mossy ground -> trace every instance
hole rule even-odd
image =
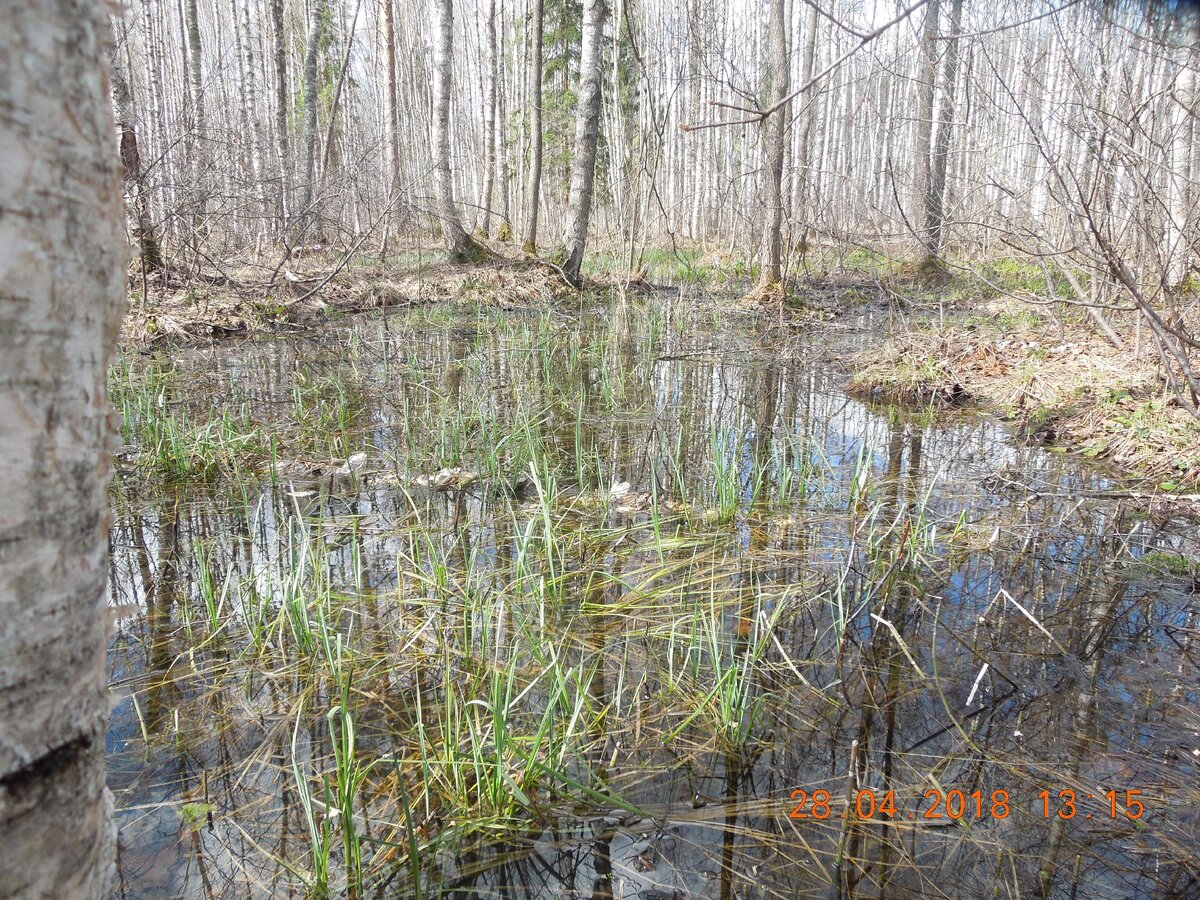
[[[850,391],[858,396],[897,403],[940,406],[976,404],[1014,423],[1025,439],[1113,463],[1122,474],[1151,479],[1159,490],[1171,492],[1200,485],[1200,423],[1176,401],[1162,379],[1158,362],[1148,341],[1139,349],[1132,334],[1124,351],[1113,347],[1084,322],[1053,314],[1052,308],[1030,306],[1017,300],[994,298],[940,324],[926,321],[907,326],[853,358]]]

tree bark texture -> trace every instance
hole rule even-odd
[[[108,57],[111,70],[113,100],[119,134],[122,171],[132,236],[139,248],[142,265],[147,272],[162,269],[163,262],[151,217],[148,192],[144,183],[133,104],[124,64],[117,52],[109,52]]]
[[[273,53],[276,82],[275,117],[277,162],[279,170],[278,210],[282,229],[286,230],[290,215],[289,188],[291,168],[288,123],[289,98],[287,76],[287,55],[284,30],[283,0],[269,0],[273,30]]]
[[[607,10],[605,0],[585,0],[582,36],[579,100],[576,112],[576,130],[567,217],[563,272],[570,283],[578,284],[588,233],[593,195],[593,185],[598,142],[602,84],[602,37]]]
[[[532,19],[531,53],[532,59],[530,69],[529,86],[531,121],[531,157],[528,188],[526,229],[524,243],[525,253],[536,254],[541,175],[543,160],[542,102],[544,5],[544,0],[533,0]]]
[[[760,281],[767,285],[776,285],[782,282],[783,166],[786,146],[785,139],[790,122],[790,104],[783,104],[764,120],[767,215],[763,240],[764,258]],[[788,33],[784,0],[772,0],[770,16],[770,46],[768,67],[768,95],[772,106],[787,98],[790,88],[787,38]]]
[[[481,231],[485,238],[490,235],[493,197],[495,184],[496,150],[497,71],[498,67],[496,31],[496,0],[489,0],[487,9],[486,26],[487,71],[484,104],[485,179]]]
[[[6,488],[0,492],[0,845],[0,897],[108,899],[113,885],[115,841],[104,771],[104,735],[107,707],[105,644],[108,444],[114,421],[107,396],[106,373],[124,311],[127,255],[117,144],[106,73],[107,7],[88,0],[12,0],[0,5],[0,273],[0,469]]]
[[[386,123],[385,128],[387,159],[386,171],[387,183],[386,188],[390,198],[399,189],[400,173],[399,100],[396,67],[395,0],[383,0],[383,21],[384,65],[388,68],[385,76],[386,92]]]
[[[434,170],[438,207],[444,241],[450,261],[454,262],[465,261],[477,255],[478,247],[465,231],[455,205],[450,157],[450,107],[452,87],[453,9],[452,0],[438,0],[435,4],[434,93],[434,145],[435,165]]]
[[[318,116],[318,66],[320,46],[326,15],[327,0],[317,0],[313,5],[304,66],[304,130],[305,164],[303,190],[300,212],[302,224],[296,240],[302,240],[303,232],[314,217],[313,207],[315,192]]]
[[[932,187],[931,163],[934,110],[937,70],[937,51],[940,9],[940,0],[930,0],[927,6],[921,44],[922,56],[916,146],[917,189],[922,206],[919,239],[923,255],[929,256],[931,226],[930,205],[929,199]]]
[[[936,139],[934,145],[931,165],[930,184],[926,200],[927,240],[926,253],[923,269],[939,266],[944,239],[946,182],[951,130],[953,126],[956,81],[959,56],[959,38],[963,0],[952,0],[950,28],[942,79],[942,102]]]

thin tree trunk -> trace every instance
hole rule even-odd
[[[280,183],[278,198],[281,232],[286,233],[290,216],[290,204],[289,199],[291,158],[288,126],[289,96],[287,73],[287,53],[284,28],[283,0],[270,0],[273,31],[273,51],[276,80],[276,106],[275,110],[277,151]]]
[[[105,70],[109,27],[107,7],[92,0],[10,0],[0,6],[0,120],[6,136],[7,155],[0,172],[0,402],[0,470],[7,485],[0,495],[0,827],[0,897],[108,899],[115,884],[115,835],[104,769],[105,724],[108,712],[105,651],[109,446],[112,410],[107,397],[107,371],[124,311],[128,251],[121,207],[121,184]]]
[[[767,215],[763,239],[763,262],[760,282],[766,286],[778,285],[782,283],[783,166],[785,151],[785,137],[790,117],[789,104],[784,104],[767,117],[764,123]],[[790,88],[787,38],[788,33],[783,0],[772,0],[770,26],[770,50],[767,68],[768,92],[772,106],[787,98]]]
[[[1200,23],[1196,19],[1197,11],[1191,10],[1192,18],[1187,24],[1185,46],[1181,53],[1181,67],[1173,100],[1168,109],[1174,128],[1169,152],[1170,176],[1169,183],[1170,205],[1167,233],[1165,287],[1173,288],[1181,284],[1189,275],[1193,253],[1190,237],[1193,231],[1193,207],[1194,193],[1190,176],[1194,153],[1196,106],[1195,49],[1200,32]]]
[[[194,158],[190,160],[197,183],[198,194],[194,223],[198,229],[203,226],[206,211],[207,153],[207,129],[202,70],[202,56],[197,5],[197,0],[185,0],[184,9],[188,48],[190,58],[189,81],[190,98],[194,117]]]
[[[435,0],[434,93],[434,171],[439,213],[444,242],[451,262],[463,262],[480,256],[480,248],[465,232],[455,204],[450,157],[450,107],[452,88],[453,0]]]
[[[254,71],[249,1],[243,2],[240,18],[237,0],[231,0],[230,4],[239,57],[240,93],[240,116],[243,132],[242,138],[248,158],[248,171],[256,201],[261,206],[255,218],[267,204],[262,182],[262,174]]]
[[[801,245],[806,247],[808,231],[815,219],[808,207],[810,195],[810,165],[811,161],[810,140],[817,107],[817,91],[813,87],[805,97],[798,139],[798,156],[795,183],[794,212],[802,227]],[[804,54],[801,71],[802,84],[808,84],[812,82],[815,65],[816,41],[819,21],[817,5],[810,7],[807,25]]]
[[[149,208],[149,196],[144,183],[128,73],[119,53],[112,47],[108,53],[112,82],[113,101],[120,138],[120,154],[123,171],[123,180],[128,203],[132,237],[139,247],[141,263],[145,271],[156,271],[164,267]]]
[[[922,205],[922,219],[919,240],[922,254],[927,257],[930,252],[931,221],[929,203],[932,186],[931,162],[934,109],[937,69],[937,40],[939,28],[940,0],[929,0],[922,33],[922,54],[921,79],[919,88],[918,121],[916,142],[917,184],[918,196]]]
[[[336,160],[335,149],[338,145],[337,123],[347,74],[350,68],[358,17],[361,10],[362,0],[356,0],[353,16],[348,28],[343,20],[343,30],[346,36],[346,45],[335,88],[333,97],[330,103],[328,119],[324,142],[324,152],[321,165],[321,174],[322,180],[327,177],[330,170],[334,169]]]
[[[500,225],[498,226],[497,239],[503,242],[512,241],[512,236],[510,200],[511,176],[508,142],[507,118],[508,100],[502,63],[505,58],[506,30],[504,22],[504,8],[502,3],[499,26],[499,46],[497,116],[497,148],[500,185]]]
[[[954,115],[955,91],[959,58],[959,36],[963,0],[952,0],[950,28],[943,73],[943,94],[936,141],[934,148],[929,189],[926,200],[927,243],[926,254],[921,266],[923,270],[929,271],[942,268],[941,255],[944,237],[944,210],[948,155]]]
[[[496,34],[496,0],[488,0],[486,21],[487,79],[484,102],[485,180],[481,231],[485,238],[490,235],[491,223],[491,209],[494,190],[496,160],[495,160],[497,88],[497,70],[498,64]]]
[[[305,149],[305,162],[303,190],[300,208],[301,221],[296,233],[295,242],[300,242],[314,216],[313,208],[315,192],[318,120],[318,69],[319,53],[326,15],[327,0],[317,0],[313,3],[304,70],[304,124],[303,137]]]
[[[594,173],[597,153],[602,86],[602,44],[604,21],[607,11],[605,0],[585,0],[583,20],[579,99],[576,114],[576,129],[567,216],[566,236],[562,272],[570,283],[578,285],[587,239],[592,206]]]
[[[396,67],[395,0],[383,0],[384,31],[383,35],[385,63],[387,70],[385,78],[386,90],[385,130],[386,144],[386,190],[389,201],[399,188],[401,162],[400,157],[398,89]]]
[[[145,64],[147,88],[147,104],[153,127],[153,137],[152,146],[159,156],[157,186],[160,211],[165,231],[175,209],[173,150],[167,138],[165,119],[166,98],[162,89],[160,70],[164,56],[161,33],[164,25],[155,19],[155,7],[150,0],[143,0],[143,14],[146,20],[146,45]]]
[[[524,243],[524,252],[536,255],[540,188],[543,158],[542,103],[544,0],[533,0],[532,19],[533,29],[531,39],[532,61],[529,86],[531,117],[531,135],[532,145],[527,204],[527,219]]]

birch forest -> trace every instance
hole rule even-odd
[[[1166,0],[0,0],[0,700],[0,897],[691,900],[1200,898],[1200,6]]]
[[[534,252],[575,241],[570,196],[595,156],[589,239],[620,252],[634,270],[647,246],[696,246],[726,265],[744,257],[776,279],[802,268],[809,247],[858,248],[961,266],[1002,253],[1100,275],[1095,291],[1155,303],[1190,274],[1195,240],[1197,22],[1188,7],[1163,3],[985,4],[932,0],[912,6],[885,3],[610,0],[597,5],[566,0],[308,0],[134,0],[115,21],[114,96],[122,133],[130,225],[147,268],[193,269],[244,259],[272,267],[282,249],[310,245],[378,253],[405,241],[445,233],[451,245],[470,235]],[[577,135],[577,111],[582,102],[596,103],[594,128]]]

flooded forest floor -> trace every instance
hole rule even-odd
[[[785,306],[746,305],[736,283],[691,277],[692,261],[657,287],[611,280],[600,294],[563,292],[542,268],[493,263],[462,269],[349,275],[338,289],[263,301],[262,286],[134,307],[110,390],[124,423],[112,489],[109,780],[118,813],[122,896],[617,898],[970,897],[1200,897],[1200,540],[1187,499],[1195,474],[1196,437],[1153,456],[1120,453],[1119,440],[1157,441],[1170,407],[1136,412],[1157,397],[1139,367],[1087,344],[1080,328],[969,290],[831,269],[803,282]],[[1069,411],[1108,405],[1136,420],[1086,436]]]
[[[602,257],[589,273],[582,294],[566,284],[552,264],[498,253],[478,263],[451,265],[442,261],[440,250],[420,246],[384,262],[364,257],[297,256],[275,266],[231,268],[199,276],[159,271],[134,282],[123,342],[128,349],[201,342],[266,333],[296,335],[344,315],[433,304],[482,304],[505,310],[583,307],[599,296],[678,297],[778,315],[779,323],[797,329],[844,321],[846,314],[868,318],[879,339],[869,350],[836,362],[852,377],[848,390],[859,396],[944,415],[965,407],[983,408],[1008,422],[1023,440],[1109,462],[1148,497],[1176,494],[1169,502],[1200,511],[1192,496],[1200,486],[1200,423],[1176,401],[1161,377],[1161,361],[1152,339],[1130,315],[1107,322],[1116,341],[1103,337],[1082,307],[1042,302],[1059,289],[1040,272],[1005,259],[966,276],[914,277],[909,266],[867,254],[818,257],[793,276],[787,295],[760,295],[740,265],[695,251],[656,252],[632,277],[617,260]],[[1191,302],[1186,316],[1200,318],[1200,304]]]

